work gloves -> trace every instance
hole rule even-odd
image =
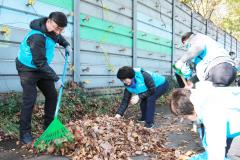
[[[55,82],[55,87],[56,89],[60,89],[61,87],[65,87],[64,86],[61,79],[59,79],[59,80]]]
[[[133,95],[130,100],[130,104],[133,105],[137,104],[138,103],[140,99],[138,95]],[[120,114],[116,114],[115,117],[116,118],[118,119],[122,117]]]
[[[184,63],[180,60],[178,60],[174,65],[175,70],[176,68],[176,73],[181,76],[182,76],[187,79],[188,79],[190,78],[192,74],[192,70],[190,68],[187,64],[188,63]]]
[[[122,117],[121,116],[120,114],[116,114],[115,117],[116,118],[118,119]]]
[[[70,45],[68,45],[65,49],[66,53],[68,56],[73,54],[73,51]]]
[[[137,104],[138,103],[140,98],[139,97],[138,95],[135,95],[131,97],[130,104],[133,105]]]

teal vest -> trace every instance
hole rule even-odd
[[[141,68],[134,68],[135,74],[135,75],[134,79],[136,80],[136,84],[134,88],[130,87],[127,87],[127,89],[130,93],[137,94],[142,93],[147,91],[148,89],[145,84],[144,79],[144,78],[141,72]],[[145,71],[151,75],[154,81],[156,87],[157,87],[165,83],[166,79],[165,77],[153,72]]]
[[[44,36],[46,40],[45,45],[46,51],[46,55],[47,63],[49,64],[51,63],[54,56],[55,45],[56,45],[55,41],[51,39],[51,38],[47,36],[43,33],[39,31],[35,30],[32,30],[26,35],[24,39],[21,43],[20,45],[20,49],[18,55],[18,60],[23,64],[29,67],[33,68],[37,68],[35,64],[33,63],[32,58],[32,54],[29,45],[27,43],[28,38],[32,35],[35,34],[39,34],[44,35]]]
[[[198,53],[198,57],[197,55],[196,57],[192,59],[192,62],[196,65],[206,56],[207,52],[207,48],[205,46],[204,50],[203,50]]]

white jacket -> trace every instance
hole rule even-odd
[[[208,160],[224,160],[225,155],[226,139],[228,137],[234,137],[240,135],[240,87],[219,87],[217,88],[212,86],[210,82],[199,82],[196,87],[196,89],[191,89],[192,95],[191,93],[190,99],[193,104],[199,120],[204,124],[205,128],[207,147],[205,148],[208,153]],[[228,128],[227,123],[230,123]]]
[[[190,46],[187,52],[181,57],[180,61],[185,62],[188,60],[198,56],[202,53],[204,54],[199,58],[201,59],[197,65],[196,63],[196,73],[199,80],[205,80],[208,73],[211,68],[221,63],[226,62],[231,63],[234,67],[234,62],[229,55],[227,50],[226,50],[217,42],[211,38],[203,34],[197,33],[199,34],[193,35],[188,39]]]

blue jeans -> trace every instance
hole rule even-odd
[[[145,122],[149,124],[154,123],[154,117],[156,101],[159,97],[165,93],[166,93],[166,92],[168,88],[168,83],[166,80],[165,83],[157,87],[155,93],[152,95],[141,101],[140,105],[142,116],[141,120],[145,120]]]

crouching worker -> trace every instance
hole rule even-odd
[[[240,87],[213,87],[212,82],[200,82],[196,85],[196,89],[191,89],[191,90],[180,88],[182,89],[175,89],[172,94],[171,105],[171,110],[173,114],[177,115],[192,121],[197,121],[205,126],[203,137],[201,137],[204,144],[205,152],[194,157],[190,160],[222,160],[226,159],[227,153],[230,147],[231,142],[228,141],[231,140],[235,137],[240,135],[240,101],[239,103],[240,95]]]
[[[124,113],[128,106],[130,104],[134,105],[140,102],[141,114],[141,118],[139,118],[139,121],[145,121],[145,127],[150,128],[154,127],[154,119],[155,107],[157,98],[158,98],[166,92],[168,87],[168,83],[165,77],[156,73],[146,71],[140,68],[134,68],[126,66],[124,66],[118,70],[117,76],[124,84],[125,88],[124,92],[124,96],[120,105],[120,106],[117,111],[116,118],[120,118]]]

